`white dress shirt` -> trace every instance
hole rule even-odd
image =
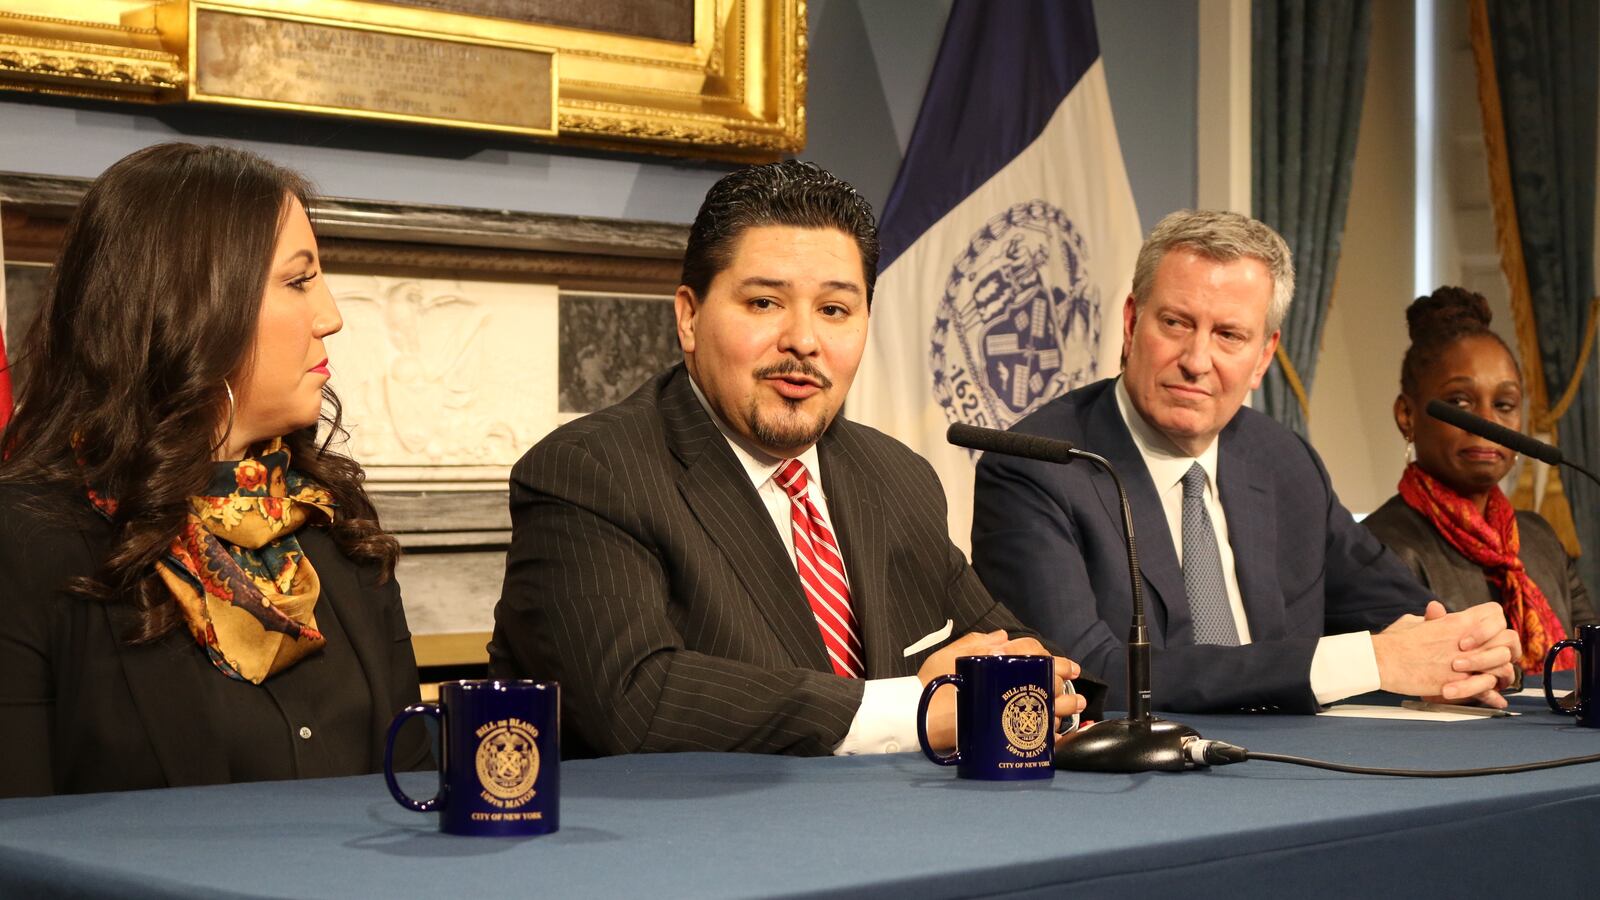
[[[856,755],[870,753],[891,753],[918,748],[916,713],[923,685],[917,676],[865,680],[861,704],[844,739],[833,751],[835,755]],[[772,476],[786,460],[772,457],[754,446],[725,423],[709,405],[699,387],[691,378],[691,385],[697,398],[726,440],[754,486],[793,562],[797,566],[793,537],[792,500]],[[814,444],[796,458],[805,466],[809,482],[808,493],[819,514],[834,533],[825,492],[817,449]],[[849,579],[847,570],[844,574],[848,587]]]
[[[1220,502],[1217,471],[1218,445],[1214,439],[1197,457],[1185,454],[1135,410],[1122,379],[1118,379],[1115,390],[1119,411],[1145,463],[1159,496],[1180,566],[1183,558],[1182,520],[1183,506],[1183,477],[1196,461],[1206,473],[1204,500],[1217,540],[1227,597],[1241,645],[1251,643],[1250,627],[1238,584],[1234,553],[1230,543],[1226,514]],[[1321,637],[1315,650],[1309,674],[1309,684],[1318,702],[1323,705],[1380,688],[1380,681],[1370,631]]]

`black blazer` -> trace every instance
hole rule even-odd
[[[92,573],[110,550],[111,528],[75,490],[0,484],[0,736],[0,796],[70,793],[220,783],[229,779],[221,739],[197,709],[202,708],[201,686],[194,682],[194,639],[181,627],[152,644],[133,647],[119,639],[130,628],[130,606],[77,600],[57,590],[70,578]],[[320,578],[324,602],[332,604],[368,680],[366,685],[328,685],[328,690],[367,689],[371,693],[372,772],[381,768],[383,737],[392,714],[418,699],[417,671],[398,589],[393,580],[378,586],[375,569],[351,563],[321,528],[309,527],[297,534]],[[428,759],[423,733],[416,731],[397,750],[397,765],[415,767]]]
[[[1485,602],[1501,602],[1497,592],[1488,582],[1483,570],[1452,547],[1430,522],[1396,494],[1362,523],[1398,556],[1418,578],[1449,610],[1456,611]],[[1534,511],[1516,512],[1521,544],[1520,556],[1532,580],[1542,589],[1568,636],[1574,635],[1575,625],[1600,624],[1574,560],[1570,558],[1550,524]]]
[[[654,378],[623,402],[560,428],[531,449],[513,469],[510,486],[514,534],[490,652],[493,674],[556,679],[562,683],[564,756],[705,749],[825,755],[845,737],[862,698],[863,681],[834,676],[796,571],[765,507],[731,449],[692,391],[689,375],[681,364]],[[903,445],[869,428],[839,418],[818,443],[823,483],[847,568],[869,679],[914,675],[934,646],[907,657],[903,649],[952,622],[954,635],[1002,628],[1024,634],[1015,618],[989,596],[947,534],[945,497],[930,466]]]
[[[1113,378],[1068,393],[1023,419],[1012,430],[1069,441],[1105,456],[1115,466],[1128,492],[1138,545],[1151,643],[1153,702],[1161,708],[1190,711],[1266,708],[1309,713],[1318,708],[1309,683],[1310,665],[1319,637],[1348,632],[1382,629],[1404,613],[1422,613],[1429,596],[1392,553],[1357,524],[1335,496],[1325,469],[1309,444],[1263,414],[1243,407],[1219,435],[1217,480],[1252,644],[1236,647],[1194,644],[1190,613],[1175,545],[1154,483],[1118,409]],[[985,455],[977,466],[973,542],[973,564],[993,595],[1063,648],[1091,674],[1108,680],[1114,698],[1126,689],[1125,641],[1131,614],[1131,593],[1119,500],[1110,476],[1090,464],[1057,465],[992,455]]]

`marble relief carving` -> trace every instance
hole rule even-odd
[[[344,330],[328,339],[331,364],[350,436],[349,451],[365,468],[374,489],[503,489],[511,464],[556,424],[558,297],[554,286],[330,274],[328,279],[344,319]]]

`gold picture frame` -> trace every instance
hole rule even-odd
[[[245,104],[304,113],[371,118],[448,127],[511,132],[561,144],[744,161],[768,160],[802,150],[806,140],[806,0],[681,0],[693,6],[692,40],[675,40],[449,11],[437,7],[493,9],[491,0],[19,0],[0,0],[0,88],[125,101]],[[482,114],[483,104],[466,103],[466,115],[440,115],[438,97],[420,97],[422,111],[375,103],[314,101],[223,95],[206,89],[197,16],[222,14],[361,36],[366,43],[390,41],[388,52],[423,46],[446,63],[436,71],[442,83],[479,86],[479,101],[493,93],[480,86],[503,66],[473,53],[549,54],[551,121],[544,125]],[[305,81],[306,63],[300,73],[272,72],[283,85]],[[351,71],[346,66],[309,66],[310,73]],[[386,84],[369,85],[371,97]]]

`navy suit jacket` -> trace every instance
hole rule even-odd
[[[1309,683],[1310,664],[1320,636],[1383,628],[1405,613],[1421,614],[1430,596],[1408,570],[1339,503],[1320,459],[1306,441],[1257,411],[1241,409],[1219,435],[1217,483],[1253,643],[1235,647],[1193,644],[1192,623],[1176,550],[1154,482],[1118,409],[1113,378],[1058,397],[1018,423],[1012,430],[1065,440],[1106,457],[1117,470],[1129,495],[1142,572],[1151,644],[1153,704],[1184,712],[1258,708],[1311,713],[1318,708]],[[1126,696],[1125,642],[1133,607],[1119,500],[1111,477],[1085,461],[1065,466],[988,454],[977,464],[972,563],[994,597],[1059,645],[1090,674],[1109,682],[1111,704]]]

